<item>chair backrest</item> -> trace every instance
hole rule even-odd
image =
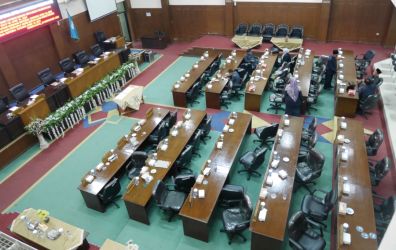
[[[84,50],[80,51],[79,51],[74,54],[74,58],[77,64],[78,64],[82,67],[84,67],[88,62],[89,61],[89,57]]]
[[[289,26],[285,24],[279,24],[277,27],[276,36],[284,37],[288,35],[289,33]]]
[[[191,189],[195,183],[196,179],[194,175],[190,174],[183,174],[176,176],[175,179],[174,178],[175,190],[187,193],[189,193]]]
[[[274,124],[273,124],[270,126],[265,127],[260,134],[259,138],[264,141],[268,138],[275,137],[278,129],[279,125],[278,123]]]
[[[39,79],[45,87],[52,83],[56,81],[56,80],[50,69],[51,68],[45,68],[37,73],[37,75]]]
[[[370,95],[366,98],[360,103],[360,108],[363,110],[369,110],[374,109],[377,105],[378,99],[378,95],[374,94],[375,95]]]
[[[251,33],[256,34],[261,34],[262,32],[262,25],[259,23],[254,23],[256,24],[252,24],[249,31],[250,35]]]
[[[100,57],[100,56],[103,52],[103,51],[99,44],[95,44],[90,47],[92,54],[96,57]]]
[[[387,198],[381,206],[381,212],[383,219],[391,221],[389,220],[391,220],[394,213],[396,209],[396,196],[389,196],[391,197]]]
[[[222,189],[222,190],[219,197],[220,204],[224,206],[234,206],[240,204],[240,202],[244,200],[245,198],[244,191],[244,187],[242,186],[230,184],[226,184]]]
[[[383,78],[379,78],[378,82],[376,84],[376,88],[379,88],[383,83]]]
[[[377,53],[373,50],[369,50],[364,54],[363,59],[369,62],[371,62],[371,61],[374,57],[376,54]]]
[[[8,99],[5,95],[4,97],[0,97],[0,114],[4,112],[8,109]]]
[[[192,139],[191,145],[193,146],[193,151],[195,151],[199,149],[201,141],[202,132],[201,130],[197,130],[195,133],[195,134]]]
[[[256,169],[260,167],[260,165],[264,162],[265,158],[265,154],[267,150],[267,147],[265,147],[255,150],[254,155],[255,158],[253,163],[251,167],[252,169]]]
[[[308,129],[307,129],[310,134],[314,133],[316,131],[317,123],[317,118],[315,117],[313,117],[308,127]]]
[[[66,73],[70,73],[75,69],[75,65],[73,61],[69,58],[67,58],[69,57],[65,58],[59,61],[59,65],[62,71],[64,71]]]
[[[326,194],[324,199],[325,211],[327,213],[333,208],[335,203],[337,199],[337,192],[334,192],[334,190],[332,190],[327,193]]]
[[[375,174],[378,179],[381,179],[386,176],[390,169],[390,161],[388,157],[385,157],[385,158],[377,162],[377,164],[375,166]]]
[[[168,128],[166,123],[164,122],[162,123],[161,124],[158,131],[158,142],[159,142],[165,138],[168,134],[167,135],[168,131]]]
[[[176,123],[177,119],[177,111],[172,111],[174,112],[170,112],[169,117],[167,123],[168,128],[169,128],[173,127]]]
[[[192,157],[193,150],[193,146],[191,145],[187,145],[183,150],[179,157],[177,161],[178,161],[179,166],[184,166],[190,162]]]
[[[241,35],[245,33],[247,33],[248,29],[248,24],[244,23],[242,23],[238,25],[236,31],[234,32],[238,35]]]
[[[323,168],[325,161],[325,156],[314,148],[311,148],[308,154],[307,165],[311,168],[312,172],[312,177],[315,178],[319,177]]]
[[[288,227],[289,237],[294,240],[297,241],[298,241],[303,234],[308,228],[308,223],[302,211],[298,211],[289,219],[288,223]]]
[[[121,188],[121,186],[117,178],[113,178],[103,189],[98,195],[101,200],[104,204],[107,204],[112,201],[115,196],[120,192]]]
[[[164,202],[168,193],[168,191],[166,185],[160,180],[158,180],[153,189],[153,193],[152,193],[155,200],[158,205],[162,205]]]
[[[106,40],[106,37],[104,32],[100,31],[96,31],[95,33],[94,31],[95,40],[96,38],[97,43],[101,44],[102,42]]]
[[[130,158],[130,164],[128,164],[128,169],[137,168],[142,168],[145,164],[146,159],[147,161],[148,155],[146,152],[142,151],[136,151],[134,152],[133,152]]]
[[[384,137],[383,133],[381,129],[376,129],[372,135],[371,134],[368,140],[368,146],[377,150],[378,150],[383,141]]]
[[[273,35],[274,33],[275,28],[274,24],[270,23],[266,24],[265,23],[263,30],[263,35]]]
[[[197,98],[199,96],[200,90],[200,86],[199,82],[198,82],[194,84],[192,88],[193,89],[192,92],[193,90],[192,94],[194,98]]]
[[[293,26],[290,32],[290,36],[289,34],[290,37],[303,38],[303,36],[304,30],[302,26]]]
[[[203,132],[203,136],[204,134],[205,136],[209,134],[211,130],[212,116],[207,116],[206,122],[204,124],[202,128]]]
[[[11,88],[9,90],[14,98],[18,101],[22,102],[23,101],[29,97],[29,94],[25,87],[23,83],[19,83]]]

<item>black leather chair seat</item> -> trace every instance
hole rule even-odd
[[[308,165],[306,162],[302,162],[298,164],[296,173],[299,179],[304,182],[310,179],[312,175],[312,170]]]
[[[186,196],[186,194],[181,192],[171,191],[169,191],[163,204],[161,205],[166,209],[171,209],[177,211],[179,211],[181,208],[185,200]]]
[[[246,218],[246,214],[243,210],[242,212],[242,208],[230,208],[226,210],[225,210],[222,215],[224,227],[226,231],[235,231],[239,229],[235,228],[242,223],[249,220],[249,218]]]
[[[244,165],[245,166],[251,164],[252,161],[253,163],[254,159],[254,153],[255,155],[254,151],[250,151],[252,152],[248,152],[240,159],[240,163]]]
[[[325,212],[324,214],[325,208],[324,204],[317,200],[316,199],[314,196],[310,195],[305,195],[303,200],[302,202],[301,209],[304,214],[314,215],[316,218],[316,216],[320,217],[327,216],[327,215]]]
[[[306,230],[301,236],[301,237],[298,242],[303,248],[304,249],[316,250],[320,250],[324,248],[325,247],[325,243],[324,239],[320,237],[320,234],[313,230]],[[316,240],[311,240],[314,239]]]

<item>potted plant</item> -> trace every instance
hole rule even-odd
[[[45,139],[42,133],[44,132],[45,128],[45,122],[41,119],[34,119],[30,124],[25,127],[26,130],[31,134],[37,136],[38,140],[39,140],[40,146],[41,149],[45,149],[49,147],[49,145],[47,141]]]

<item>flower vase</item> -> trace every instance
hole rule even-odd
[[[39,142],[41,150],[42,149],[47,149],[49,147],[49,143],[45,140],[44,136],[41,133],[37,135]]]

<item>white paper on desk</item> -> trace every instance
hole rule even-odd
[[[278,176],[282,179],[286,179],[287,177],[288,176],[286,171],[285,170],[281,170],[278,172]]]
[[[347,123],[346,122],[342,122],[341,121],[340,126],[342,129],[346,129],[347,127]]]
[[[217,142],[217,146],[216,144],[217,148],[218,149],[222,149],[223,145],[223,142]]]
[[[201,198],[205,198],[205,190],[201,189],[198,191],[198,197]]]
[[[168,145],[166,144],[162,144],[160,148],[162,151],[166,151],[168,147]]]
[[[229,129],[229,125],[225,125],[223,129],[223,132],[227,132]]]
[[[268,176],[266,180],[266,185],[271,186],[272,186],[273,182],[272,177]]]
[[[156,160],[152,159],[150,159],[148,163],[149,166],[154,166],[156,162]]]
[[[33,95],[31,95],[30,98],[34,100],[35,99],[40,96],[36,94]]]
[[[170,163],[169,161],[157,160],[154,165],[154,167],[159,168],[168,168],[170,164]]]
[[[57,87],[60,83],[56,81],[50,84],[50,85],[54,87]]]
[[[228,124],[231,125],[233,125],[235,123],[235,119],[229,119],[229,120]]]
[[[264,222],[266,218],[267,213],[267,209],[266,208],[262,208],[264,209],[261,209],[258,216],[258,220],[261,222]]]
[[[203,171],[203,173],[205,176],[209,176],[211,169],[211,168],[206,167]]]
[[[98,63],[99,62],[95,60],[92,60],[88,61],[88,64],[93,64],[94,65]]]
[[[96,169],[97,171],[101,171],[103,169],[104,165],[104,164],[105,163],[101,162],[96,166]]]
[[[276,169],[278,167],[280,160],[273,160],[271,163],[271,167]]]
[[[14,106],[10,108],[9,107],[9,111],[13,112],[19,109],[19,107],[18,106]]]
[[[339,206],[338,213],[342,215],[346,215],[347,204],[344,202],[339,202]]]
[[[260,199],[266,199],[266,198],[268,194],[267,188],[261,188],[260,193]]]
[[[175,137],[178,135],[178,130],[173,130],[171,133],[172,136]]]
[[[342,152],[341,156],[341,160],[345,162],[348,160],[348,152]]]
[[[59,82],[64,83],[67,79],[68,78],[64,77],[60,79],[59,78]]]
[[[88,183],[92,183],[95,177],[92,175],[88,175],[85,177],[85,181]]]
[[[32,99],[28,101],[27,106],[28,106],[32,104],[35,102],[34,99]]]
[[[348,195],[350,194],[351,190],[350,185],[348,183],[344,183],[343,186],[342,190],[343,194]]]
[[[348,245],[352,244],[351,243],[351,234],[347,233],[344,232],[343,235],[343,244]]]

